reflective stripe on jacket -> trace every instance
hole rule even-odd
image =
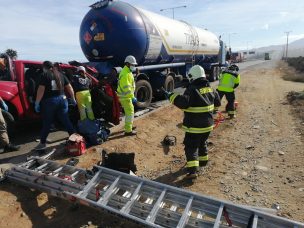
[[[240,81],[240,75],[234,72],[228,71],[224,71],[220,76],[219,80],[219,84],[218,89],[219,91],[228,92],[233,92],[235,87],[239,85]]]
[[[135,83],[133,75],[129,68],[126,66],[124,66],[124,67],[120,73],[119,75],[117,92],[118,94],[119,99],[130,99],[134,98],[135,87]]]
[[[213,127],[213,118],[212,113],[215,106],[218,107],[220,106],[220,99],[218,93],[211,88],[208,81],[204,78],[200,78],[193,81],[188,87],[182,96],[176,93],[172,94],[169,99],[173,104],[184,111],[184,117],[182,129],[186,132],[195,134],[204,133],[212,131]]]

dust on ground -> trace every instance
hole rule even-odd
[[[292,90],[298,91],[303,90],[303,83],[290,82],[282,79],[282,73],[274,61],[269,61],[246,69],[241,75],[241,84],[236,94],[239,103],[236,120],[227,120],[214,130],[210,139],[209,155],[210,161],[207,167],[201,170],[199,178],[193,182],[183,182],[185,160],[182,142],[184,134],[180,127],[183,115],[182,111],[171,105],[165,107],[145,117],[135,121],[139,134],[135,137],[123,137],[123,132],[118,130],[113,133],[110,140],[100,146],[91,149],[84,155],[80,157],[79,167],[90,168],[101,159],[100,154],[102,149],[121,152],[136,152],[135,161],[138,170],[137,175],[189,190],[221,199],[229,200],[236,203],[269,208],[280,206],[279,215],[299,221],[304,222],[304,169],[303,136],[304,120],[295,115],[294,107],[289,104],[286,99],[287,93]],[[0,227],[91,227],[95,226],[108,227],[128,227],[132,226],[113,217],[83,206],[76,208],[70,203],[27,188],[9,183],[1,183],[0,188]],[[164,148],[161,142],[167,134],[177,136],[177,145],[169,148]],[[60,158],[62,163],[67,158]]]

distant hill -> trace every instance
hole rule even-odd
[[[273,45],[265,47],[263,47],[251,50],[249,51],[255,51],[256,54],[248,57],[252,58],[261,57],[263,56],[265,52],[269,52],[272,59],[280,59],[283,57],[283,53],[285,57],[285,51],[286,45],[284,44],[282,45]],[[297,40],[290,43],[289,42],[288,49],[288,57],[293,57],[304,56],[304,38]]]
[[[300,48],[304,48],[304,38],[297,40],[291,43],[289,44],[291,45],[289,45],[291,49]]]

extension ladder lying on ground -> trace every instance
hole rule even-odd
[[[5,175],[9,180],[37,189],[44,191],[52,195],[85,205],[114,214],[148,227],[216,227],[273,228],[304,228],[304,224],[269,214],[265,212],[219,200],[197,194],[167,185],[133,176],[102,167],[96,166],[90,171],[66,165],[62,165],[52,161],[38,157],[31,157],[28,161],[12,168],[6,171]]]

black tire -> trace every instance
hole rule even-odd
[[[216,80],[216,76],[217,72],[216,67],[212,67],[211,72],[209,77],[209,81],[212,82],[214,82]]]
[[[136,82],[135,97],[136,97],[138,102],[137,101],[136,107],[139,108],[146,108],[149,106],[150,106],[152,99],[152,93],[153,95],[151,84],[146,80],[140,80]]]
[[[217,66],[216,69],[216,80],[220,79],[219,78],[219,76],[221,72],[221,70],[219,66]]]
[[[169,92],[173,92],[174,88],[175,88],[175,84],[174,79],[171,75],[168,75],[166,78],[165,83],[164,81],[164,86],[165,90]]]
[[[12,114],[9,112],[2,110],[1,110],[5,121],[7,126],[7,131],[10,138],[14,136],[15,132],[15,120]]]

